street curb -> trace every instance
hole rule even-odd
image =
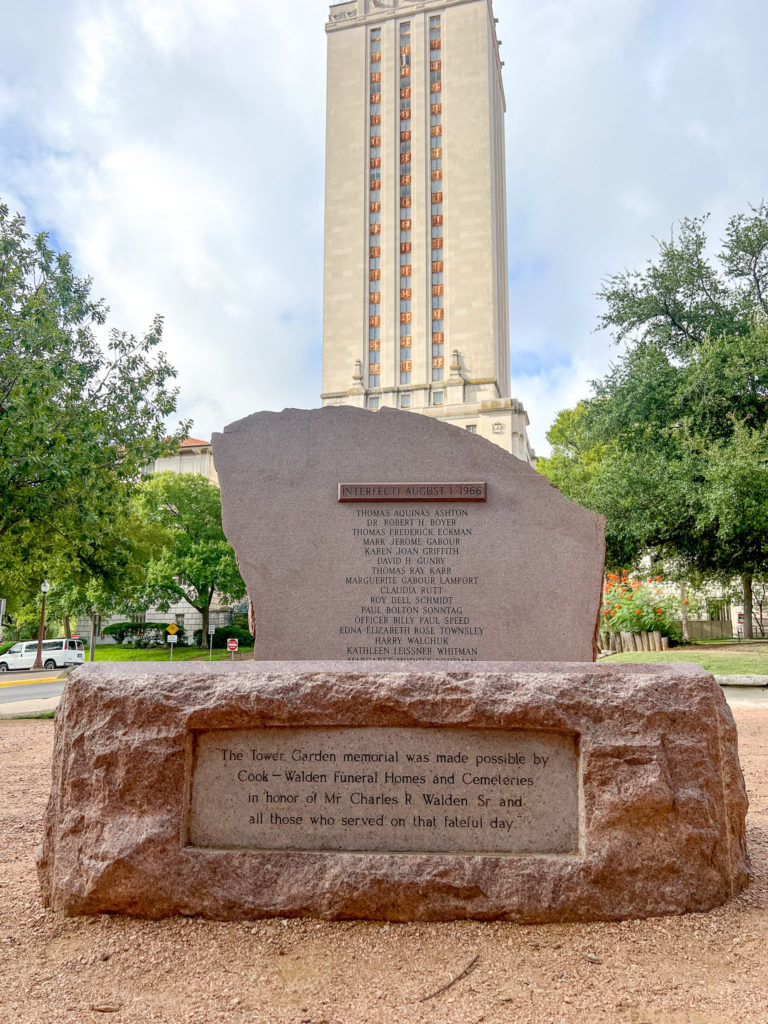
[[[746,687],[760,687],[764,688],[768,687],[768,675],[714,675],[715,681],[721,686]]]

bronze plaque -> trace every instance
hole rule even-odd
[[[338,502],[378,502],[405,501],[438,502],[455,501],[485,502],[487,498],[487,484],[483,482],[442,483],[338,483]]]

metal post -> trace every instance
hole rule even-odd
[[[32,667],[33,670],[42,668],[42,646],[45,627],[45,615],[46,595],[50,587],[49,582],[45,579],[41,585],[42,599],[41,615],[40,622],[36,656],[35,661]]]

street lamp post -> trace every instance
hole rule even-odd
[[[37,651],[35,661],[32,667],[33,670],[42,668],[42,646],[45,627],[45,606],[47,593],[50,589],[50,585],[46,579],[41,585],[42,599],[41,615],[38,636]]]

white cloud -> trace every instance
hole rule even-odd
[[[318,405],[320,386],[324,97],[326,5],[320,0],[296,0],[290,6],[229,0],[27,0],[4,9],[0,45],[0,194],[28,215],[34,227],[52,229],[111,305],[115,324],[139,333],[157,311],[166,315],[165,348],[180,372],[181,414],[193,416],[198,437],[256,409]],[[593,333],[599,307],[594,296],[604,275],[644,262],[654,251],[653,235],[665,235],[678,218],[711,210],[713,231],[720,231],[729,214],[763,198],[766,145],[761,104],[768,84],[762,48],[768,26],[768,9],[749,0],[675,0],[494,0],[506,67],[513,391],[529,409],[534,447],[545,450],[544,434],[558,410],[586,395],[588,378],[602,375],[613,353],[607,339]]]

